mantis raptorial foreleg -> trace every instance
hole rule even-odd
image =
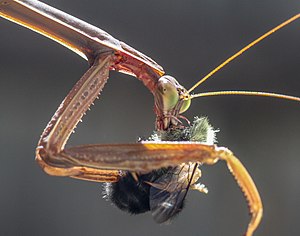
[[[100,182],[117,181],[120,176],[119,170],[123,170],[146,173],[159,168],[179,165],[185,162],[197,162],[211,165],[216,163],[220,159],[226,161],[229,169],[234,176],[245,195],[248,201],[252,218],[248,228],[247,235],[251,235],[258,225],[262,216],[262,205],[260,197],[251,177],[245,168],[241,163],[228,149],[215,147],[217,146],[190,142],[177,142],[157,143],[149,142],[134,144],[87,145],[64,149],[66,142],[80,120],[93,102],[99,95],[105,84],[109,75],[109,69],[113,62],[114,53],[105,53],[99,55],[92,66],[75,85],[60,106],[44,131],[39,142],[36,153],[36,159],[43,169],[49,174],[53,175],[66,176]]]
[[[79,176],[83,179],[104,182],[117,181],[119,176],[119,171],[107,170],[97,170],[81,166],[76,166],[68,162],[60,156],[69,137],[82,117],[96,98],[98,97],[108,78],[109,70],[113,60],[113,53],[106,53],[99,55],[91,67],[75,85],[61,104],[42,134],[36,151],[36,159],[41,166],[48,174],[62,176]]]
[[[52,175],[65,176],[99,182],[117,182],[122,175],[122,171],[130,171],[136,173],[147,173],[164,167],[175,166],[191,162],[213,165],[219,160],[224,160],[247,198],[252,217],[246,235],[251,236],[261,220],[262,214],[262,203],[258,192],[248,172],[242,164],[228,149],[194,142],[162,142],[158,143],[152,142],[133,144],[87,145],[69,148],[65,149],[65,144],[78,123],[93,102],[99,95],[108,78],[110,69],[133,75],[143,82],[146,87],[153,93],[155,99],[156,126],[157,130],[168,130],[174,128],[182,117],[180,114],[188,108],[183,105],[191,103],[186,100],[193,98],[188,93],[230,61],[275,31],[298,18],[299,14],[291,18],[253,42],[228,59],[187,92],[175,79],[165,75],[164,80],[159,79],[164,73],[163,69],[150,58],[111,36],[104,31],[65,13],[38,1],[30,0],[0,1],[0,16],[31,29],[58,42],[88,60],[91,66],[90,68],[75,85],[62,103],[44,131],[38,144],[36,152],[36,159],[45,172]],[[234,94],[271,96],[299,101],[299,98],[269,93],[245,92],[224,92],[209,93],[209,95]],[[164,90],[176,91],[176,96],[165,96]],[[178,100],[174,104],[172,99],[177,96]]]

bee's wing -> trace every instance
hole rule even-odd
[[[184,201],[190,186],[191,181],[193,177],[194,171],[191,172],[191,175],[187,174],[182,167],[176,167],[170,169],[166,174],[157,179],[154,183],[150,184],[151,185],[150,192],[150,209],[152,213],[154,220],[158,223],[162,223],[167,222],[177,215],[183,209],[184,205]]]
[[[20,0],[16,1],[10,0],[0,0],[0,16],[28,28],[45,36],[59,43],[78,54],[92,64],[97,56],[102,52],[114,52],[117,56],[117,60],[113,69],[139,77],[142,69],[151,75],[153,81],[164,74],[163,68],[150,58],[124,43],[116,39],[106,32],[66,13],[41,2],[33,0]],[[142,81],[147,85],[148,81]],[[144,78],[138,78],[142,80]]]

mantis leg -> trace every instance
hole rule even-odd
[[[64,161],[60,159],[60,154],[64,147],[69,137],[82,117],[93,102],[99,95],[107,80],[110,66],[113,64],[114,55],[111,53],[104,53],[97,57],[94,63],[90,68],[75,85],[61,104],[42,134],[36,150],[36,159],[45,172],[51,175],[66,176],[77,176],[82,179],[101,182],[112,182],[117,181],[120,175],[119,171],[113,170],[92,169],[84,166],[74,166],[70,163]]]
[[[99,182],[117,182],[121,175],[120,170],[146,172],[163,167],[178,165],[185,162],[200,162],[204,164],[214,164],[219,160],[226,161],[229,169],[236,179],[247,199],[252,217],[246,235],[251,236],[261,220],[262,214],[262,203],[257,190],[248,172],[238,159],[227,149],[196,143],[149,143],[114,145],[88,145],[64,149],[66,143],[73,130],[93,101],[97,98],[108,78],[110,68],[137,76],[153,93],[158,77],[164,74],[162,68],[149,58],[123,43],[115,39],[105,32],[71,16],[37,1],[30,0],[6,1],[0,1],[0,16],[22,25],[56,41],[89,60],[91,67],[76,84],[64,100],[44,131],[36,149],[36,159],[45,172],[52,175],[65,176]]]
[[[134,144],[85,145],[64,149],[66,142],[79,121],[93,102],[99,95],[105,84],[108,78],[110,66],[114,63],[114,53],[105,53],[99,55],[91,67],[75,85],[60,106],[45,129],[38,144],[36,152],[36,159],[45,172],[51,175],[66,176],[87,180],[101,182],[111,182],[118,181],[121,175],[120,170],[124,170],[138,172],[146,172],[163,167],[180,165],[185,162],[197,162],[210,165],[214,164],[219,160],[225,160],[230,171],[236,179],[248,202],[252,218],[249,224],[246,235],[251,236],[254,231],[257,227],[262,217],[262,203],[256,187],[251,177],[244,166],[228,149],[204,144],[189,142],[160,142],[162,143],[149,142]]]
[[[218,162],[218,160],[222,160],[226,162],[229,170],[235,178],[238,184],[245,196],[249,206],[249,210],[252,217],[247,229],[246,236],[251,236],[260,223],[263,212],[263,207],[259,193],[249,173],[240,161],[235,157],[231,151],[226,148],[190,142],[162,142],[160,143],[148,142],[136,144],[120,144],[98,145],[90,145],[78,146],[63,150],[60,154],[60,159],[67,163],[70,163],[75,166],[83,166],[91,168],[112,170],[115,169],[146,173],[158,168],[181,165],[181,163],[196,162],[204,164],[212,165]]]
[[[115,62],[115,56],[112,50],[96,56],[95,62],[76,84],[64,100],[54,115],[42,134],[36,150],[36,159],[45,172],[51,175],[64,176],[99,182],[116,182],[121,176],[121,170],[140,172],[146,172],[163,167],[178,165],[185,162],[199,162],[205,164],[213,164],[220,160],[226,161],[229,169],[236,179],[239,185],[247,198],[252,216],[246,235],[251,236],[261,220],[262,214],[262,205],[260,197],[256,188],[248,172],[238,159],[228,150],[223,148],[195,143],[171,142],[173,143],[152,143],[101,145],[88,145],[64,149],[66,143],[77,124],[93,102],[98,97],[108,78],[110,68],[114,66]]]

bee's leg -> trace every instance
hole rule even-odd
[[[196,183],[198,184],[191,185],[191,189],[199,191],[199,192],[207,194],[208,193],[208,189],[205,185],[201,183]]]

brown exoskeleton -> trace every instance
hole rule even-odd
[[[180,211],[189,187],[203,192],[207,191],[205,187],[196,183],[201,175],[199,165],[204,164],[213,165],[219,160],[224,160],[244,193],[248,201],[252,218],[249,224],[246,235],[251,235],[258,226],[262,216],[262,203],[258,192],[248,172],[238,159],[226,148],[218,147],[213,144],[214,131],[206,121],[198,119],[190,126],[185,127],[181,121],[185,118],[181,115],[189,106],[192,98],[200,96],[210,96],[226,94],[256,95],[276,97],[300,101],[297,97],[260,92],[232,91],[214,92],[195,95],[189,95],[192,90],[226,64],[255,44],[275,31],[292,21],[300,17],[297,15],[256,40],[224,62],[188,91],[177,82],[173,77],[164,76],[164,70],[151,59],[103,31],[80,20],[37,1],[25,0],[21,1],[0,1],[0,15],[6,18],[38,32],[62,44],[80,55],[89,61],[90,67],[69,93],[49,123],[42,135],[36,151],[36,160],[49,175],[68,176],[80,179],[101,182],[121,183],[129,178],[133,180],[131,184],[139,183],[146,192],[146,199],[148,206],[138,208],[135,204],[132,211],[142,212],[150,209],[157,222],[164,222]],[[92,103],[99,95],[108,77],[110,69],[130,74],[141,80],[154,96],[156,119],[156,134],[148,141],[143,141],[137,144],[91,145],[81,146],[65,149],[66,142],[79,121]],[[112,197],[120,206],[128,210],[129,200],[117,200]],[[117,188],[114,184],[112,192]]]

